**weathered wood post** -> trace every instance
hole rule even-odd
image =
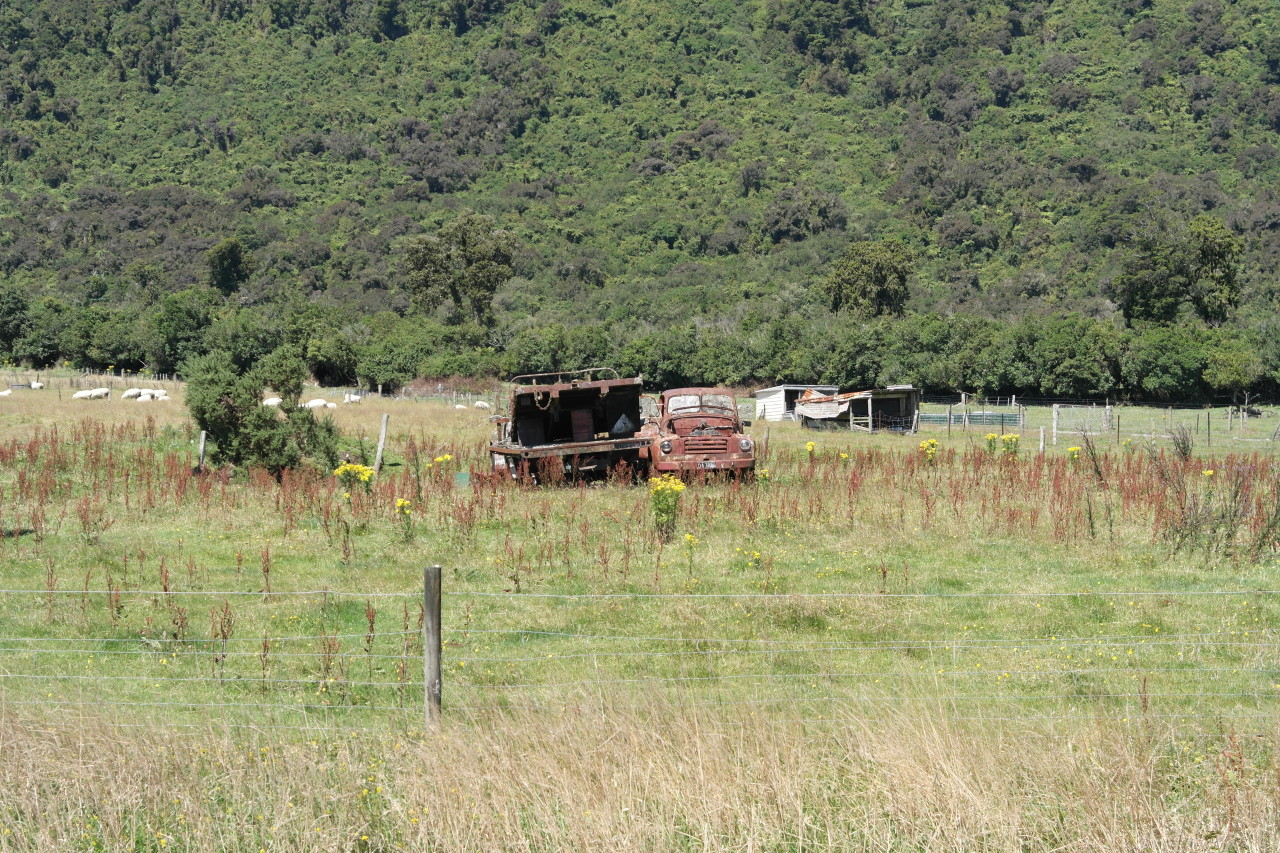
[[[389,413],[384,412],[382,416],[379,438],[376,453],[374,467],[375,473],[380,473],[389,417]]]
[[[424,641],[424,711],[427,728],[435,728],[439,725],[442,700],[441,657],[442,644],[441,617],[441,565],[432,565],[424,569],[423,637]]]
[[[205,465],[207,432],[203,429],[200,434],[198,454],[198,465],[197,470],[203,472]]]
[[[1056,447],[1059,428],[1060,405],[1055,403],[1052,407],[1052,444]]]
[[[869,395],[867,399],[868,421],[868,427],[869,433],[874,433],[873,408],[873,398]]]

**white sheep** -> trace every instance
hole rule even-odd
[[[120,398],[123,400],[137,399],[141,394],[143,389],[134,387],[126,390],[122,393]]]
[[[151,402],[153,398],[152,394],[148,391],[144,391],[143,393],[139,394],[135,401],[139,402]]]
[[[0,392],[0,397],[9,397],[12,393],[12,389],[6,389]]]
[[[87,389],[76,392],[72,395],[72,399],[110,399],[110,388],[101,388]]]
[[[461,404],[457,404],[454,406],[455,410],[467,410],[468,406]]]
[[[478,400],[473,403],[473,407],[476,409],[485,410],[491,409],[491,405],[487,402],[483,400]]]
[[[336,403],[332,402],[326,402],[325,407],[327,409],[335,409],[338,407]]]
[[[34,390],[39,390],[45,388],[45,383],[38,381],[32,381],[30,384],[30,388]]]
[[[269,397],[262,401],[261,405],[266,406],[273,406],[271,407],[279,406],[283,402],[281,397]]]
[[[310,409],[325,408],[328,402],[321,398],[317,398],[310,400],[302,405],[302,408]]]
[[[342,402],[345,404],[358,404],[362,402],[362,395],[351,393],[344,393]]]

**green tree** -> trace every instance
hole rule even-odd
[[[1121,344],[1120,335],[1111,324],[1093,320],[1078,314],[1065,314],[1025,320],[1031,342],[1030,359],[1039,391],[1049,396],[1092,397],[1107,395],[1115,388]]]
[[[860,241],[853,243],[832,267],[828,275],[819,285],[820,291],[832,311],[847,310],[859,316],[868,317],[886,314],[899,315],[903,313],[908,296],[907,280],[914,271],[914,255],[910,248],[893,238],[880,241]]]
[[[55,297],[46,297],[31,304],[27,313],[27,324],[21,337],[13,344],[12,351],[14,359],[36,366],[52,365],[60,358],[71,359],[70,355],[63,345],[64,339],[79,313],[64,301]]]
[[[281,346],[260,361],[253,370],[258,381],[275,391],[282,401],[280,406],[287,411],[296,408],[303,389],[303,384],[307,374],[306,365],[295,347]]]
[[[148,318],[149,333],[147,337],[146,352],[148,362],[153,369],[162,372],[173,372],[178,364],[190,357],[199,354],[202,348],[202,335],[212,321],[213,302],[217,295],[207,288],[190,288],[163,296]]]
[[[1201,382],[1205,366],[1204,330],[1189,326],[1149,326],[1133,335],[1120,359],[1121,375],[1130,392],[1142,397],[1159,400],[1181,400],[1196,399],[1204,397]]]
[[[1214,325],[1224,322],[1238,304],[1240,293],[1240,259],[1244,247],[1241,238],[1230,232],[1220,220],[1203,213],[1183,227],[1171,227],[1161,224],[1149,224],[1133,237],[1134,246],[1123,258],[1121,271],[1114,281],[1112,288],[1122,313],[1128,321],[1147,321],[1166,324],[1175,322],[1184,310]]]
[[[14,351],[14,346],[27,331],[30,324],[28,299],[19,287],[7,282],[0,286],[0,355],[10,356]]]
[[[254,262],[252,257],[239,240],[227,237],[206,253],[206,260],[208,267],[208,283],[227,296],[238,290],[241,284],[248,280],[254,269]]]
[[[495,228],[492,217],[466,212],[440,228],[437,234],[416,237],[406,243],[404,249],[404,267],[409,287],[415,299],[426,308],[433,308],[447,301],[457,310],[466,310],[482,326],[493,326],[493,298],[497,288],[514,275],[513,261],[518,244],[514,234]]]
[[[357,327],[317,330],[307,339],[305,346],[305,357],[308,370],[322,386],[351,385],[357,383],[357,368],[359,357],[358,341],[364,329]]]
[[[1242,392],[1247,403],[1249,390],[1261,379],[1265,372],[1262,358],[1254,346],[1233,336],[1209,347],[1206,352],[1203,379],[1209,387],[1220,393],[1230,392],[1233,403],[1238,402]]]
[[[274,354],[263,362],[267,369],[243,372],[237,368],[230,354],[220,350],[190,359],[183,364],[182,372],[187,381],[186,402],[193,419],[214,443],[214,458],[220,462],[264,468],[278,477],[283,470],[299,466],[307,457],[319,457],[327,467],[336,464],[337,433],[330,418],[317,420],[310,410],[283,406],[279,408],[260,405],[262,391],[267,384],[300,392],[304,367],[297,355],[283,350],[277,359]]]

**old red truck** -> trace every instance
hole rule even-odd
[[[652,439],[639,434],[643,421],[641,411],[642,377],[624,378],[611,368],[592,368],[583,370],[515,376],[508,411],[492,418],[496,430],[489,446],[493,468],[516,479],[544,482],[565,478],[600,476],[612,471],[633,476],[644,472],[647,463],[643,457]]]
[[[725,388],[691,387],[664,391],[659,397],[657,417],[649,420],[639,433],[650,441],[642,457],[647,457],[649,471],[654,474],[672,473],[679,475],[719,473],[742,479],[751,478],[755,468],[755,443],[744,431],[744,423],[740,417],[733,394]]]

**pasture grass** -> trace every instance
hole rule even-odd
[[[804,432],[792,424],[755,425],[767,474],[754,484],[698,483],[685,490],[672,542],[656,533],[646,489],[621,483],[531,489],[487,476],[487,418],[440,403],[374,400],[332,412],[354,449],[371,455],[382,413],[391,414],[387,466],[368,491],[344,491],[325,470],[284,477],[215,470],[194,477],[196,436],[174,386],[171,404],[57,400],[57,392],[17,392],[0,405],[0,684],[0,738],[15,761],[0,762],[0,849],[506,849],[1127,849],[1270,849],[1276,838],[1275,758],[1277,466],[1272,456],[1216,444],[1182,460],[1165,441],[1103,446],[1075,458],[1060,444],[1042,456],[1025,440],[1016,459],[987,452],[983,428],[945,437],[932,463],[917,448],[921,437]],[[422,567],[445,567],[445,716],[439,732],[423,731],[420,627]]]

